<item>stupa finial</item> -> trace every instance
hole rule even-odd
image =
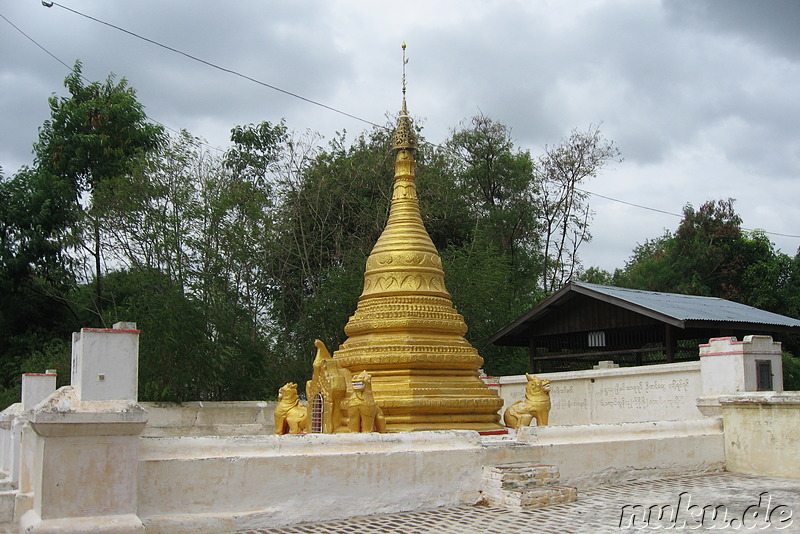
[[[402,42],[402,105],[397,128],[395,132],[393,147],[396,150],[415,150],[417,146],[416,138],[407,109],[406,100],[406,65],[408,62],[406,55],[406,43]]]
[[[402,55],[403,59],[402,64],[402,86],[403,102],[405,105],[406,87],[406,69],[405,67],[408,62],[408,60],[405,53],[406,49],[406,44],[404,41],[401,46],[402,48]]]

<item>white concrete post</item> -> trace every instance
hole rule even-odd
[[[23,412],[20,417],[15,418],[11,427],[11,469],[10,476],[13,486],[18,487],[20,472],[20,447],[22,439],[23,430],[27,422],[26,412],[30,411],[38,404],[55,392],[56,388],[57,373],[53,370],[48,370],[44,373],[27,373],[22,375],[21,387],[22,407]]]
[[[117,400],[136,400],[138,396],[138,356],[139,334],[135,323],[116,323],[112,329],[83,328],[80,333],[73,333],[72,353],[71,385],[75,388],[80,399],[84,401]]]
[[[34,406],[48,397],[56,390],[56,384],[57,374],[54,370],[49,370],[44,373],[27,373],[22,375],[22,382],[21,393],[23,408],[24,411],[31,410]]]
[[[10,483],[13,469],[13,444],[12,429],[14,421],[22,414],[22,402],[10,405],[0,413],[0,472],[0,479],[8,478]]]
[[[35,470],[35,461],[37,446],[38,435],[35,433],[30,424],[24,424],[22,430],[19,461],[20,471],[17,494],[15,500],[13,518],[17,520],[23,516],[26,512],[32,509],[33,503],[33,481]]]
[[[700,344],[701,380],[701,396],[698,400],[698,407],[704,415],[717,416],[721,415],[719,396],[742,392],[758,391],[757,372],[759,362],[768,362],[768,366],[771,370],[773,391],[783,391],[782,355],[781,343],[773,341],[772,336],[750,335],[738,342],[734,337],[711,338],[708,344]]]
[[[103,532],[125,533],[144,532],[144,527],[138,516],[138,453],[139,437],[147,421],[147,413],[137,402],[138,356],[138,331],[133,323],[119,323],[112,329],[84,329],[73,335],[72,385],[61,388],[43,402],[39,403],[30,414],[30,425],[35,435],[31,449],[22,454],[31,453],[31,474],[22,476],[31,484],[32,501],[20,520],[20,528],[27,533],[59,532],[68,534]]]
[[[55,391],[56,381],[56,372],[49,370],[44,373],[28,373],[22,375],[22,402],[13,404],[0,413],[0,469],[3,474],[0,478],[7,478],[12,487],[17,487],[19,479],[19,458],[22,429],[26,421],[24,413],[43,400]]]

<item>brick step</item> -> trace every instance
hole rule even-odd
[[[559,485],[560,474],[557,468],[551,465],[531,465],[514,464],[483,468],[482,495],[487,504],[514,510],[526,510],[554,504],[562,504],[577,501],[577,488]]]
[[[16,491],[0,491],[0,523],[6,523],[14,521],[14,512]]]
[[[577,501],[577,488],[568,486],[550,486],[537,489],[529,490],[505,490],[503,493],[503,503],[498,505],[510,510],[528,510],[551,505],[562,504]]]
[[[485,487],[513,490],[522,489],[530,489],[548,486],[557,485],[560,477],[557,467],[550,465],[502,465],[504,466],[484,467],[483,476],[483,482]]]

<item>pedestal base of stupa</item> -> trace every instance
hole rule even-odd
[[[387,424],[387,431],[453,430],[457,429],[487,432],[505,429],[499,422],[498,410],[502,407],[502,402],[493,391],[488,389],[476,373],[460,375],[455,372],[424,370],[385,371],[371,370],[375,400],[382,408]]]
[[[442,336],[434,342],[429,339],[422,341],[408,334],[394,339],[384,339],[386,345],[376,345],[374,337],[368,342],[351,337],[334,355],[334,360],[353,375],[365,369],[372,377],[372,392],[385,417],[388,431],[452,430],[457,429],[493,432],[504,429],[498,413],[503,403],[502,399],[481,380],[477,370],[483,361],[475,349],[460,336]]]

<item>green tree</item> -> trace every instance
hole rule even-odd
[[[643,243],[637,244],[623,269],[617,269],[612,277],[612,284],[651,291],[670,291],[676,286],[675,275],[670,261],[672,236],[671,232],[665,232],[665,234],[657,238],[647,240]]]
[[[143,367],[141,389],[143,397],[162,400],[262,398],[273,389],[267,369],[271,364],[266,332],[267,280],[272,242],[272,201],[264,175],[246,167],[239,176],[231,171],[232,160],[211,157],[197,139],[184,132],[148,156],[146,163],[115,189],[115,202],[105,204],[108,235],[113,235],[118,264],[129,266],[128,270],[106,275],[115,284],[107,287],[107,297],[113,304],[107,312],[117,320],[140,317],[151,343],[142,342],[140,355]],[[193,369],[196,375],[190,383],[168,378],[180,369]]]
[[[5,289],[10,291],[11,285],[28,284],[38,281],[53,287],[68,287],[70,278],[69,267],[69,256],[65,253],[69,242],[69,229],[75,220],[75,212],[71,203],[70,189],[63,182],[51,179],[29,168],[24,168],[10,180],[0,177],[0,283],[5,284]]]
[[[786,255],[777,253],[773,245],[763,232],[746,233],[741,228],[741,219],[734,209],[732,199],[704,203],[697,211],[688,204],[684,209],[684,217],[674,234],[668,232],[663,236],[638,246],[623,270],[617,274],[615,281],[632,287],[652,290],[720,297],[784,313],[792,313],[797,297],[791,282],[797,280],[795,271],[796,263]]]
[[[355,305],[362,286],[365,261],[386,222],[393,179],[392,155],[389,134],[382,128],[358,136],[348,147],[344,133],[332,140],[326,150],[308,150],[301,141],[292,143],[291,167],[284,172],[277,187],[276,242],[268,285],[271,299],[270,315],[279,355],[285,367],[292,367],[300,376],[309,373],[314,339],[319,338],[334,347],[344,340],[343,328]]]
[[[591,239],[589,228],[592,215],[588,200],[588,194],[581,189],[585,182],[594,177],[611,161],[619,160],[620,152],[613,142],[606,139],[601,133],[598,126],[593,125],[585,132],[574,130],[556,146],[545,146],[545,152],[536,160],[536,171],[539,177],[539,193],[536,198],[536,209],[539,219],[543,243],[541,277],[541,287],[545,294],[551,293],[570,280],[580,267],[578,252],[581,245]]]
[[[742,255],[743,234],[741,228],[741,219],[733,208],[733,199],[722,201],[704,203],[697,211],[688,204],[684,209],[684,217],[675,234],[671,251],[673,272],[683,277],[675,281],[678,292],[705,295],[712,295],[735,300],[742,300],[740,279],[746,258]]]
[[[791,353],[785,352],[782,355],[784,390],[787,391],[800,391],[800,357],[794,357]]]
[[[516,149],[508,127],[480,114],[472,119],[469,127],[453,132],[446,146],[455,156],[447,170],[453,174],[462,192],[461,198],[454,200],[467,206],[474,212],[472,218],[477,226],[477,233],[497,244],[499,252],[508,254],[513,264],[517,257],[527,255],[538,247],[538,236],[535,210],[531,210],[538,187],[530,154]]]
[[[498,376],[518,373],[527,367],[527,350],[493,346],[486,343],[489,337],[513,320],[533,303],[532,297],[519,298],[517,284],[510,284],[509,280],[514,278],[514,269],[508,255],[500,253],[493,244],[476,244],[468,246],[451,246],[444,250],[442,255],[446,286],[452,295],[454,306],[463,315],[468,328],[466,337],[484,359],[484,369],[488,374]]]
[[[103,215],[101,222],[109,257],[118,265],[129,268],[159,269],[181,286],[187,285],[191,279],[193,257],[192,238],[198,233],[197,220],[199,216],[198,183],[214,166],[209,156],[201,150],[200,141],[184,131],[171,137],[156,150],[150,152],[128,176],[104,180],[96,189],[102,200]]]
[[[576,275],[576,279],[584,282],[605,285],[613,285],[613,273],[594,266],[581,271]]]
[[[68,298],[68,293],[74,284],[70,268],[70,259],[66,251],[70,228],[75,216],[69,188],[62,182],[51,179],[31,169],[24,168],[10,180],[0,176],[0,296],[0,396],[5,404],[18,401],[20,373],[33,371],[43,372],[46,367],[34,368],[27,361],[33,358],[39,363],[55,368],[55,359],[41,356],[57,354],[51,342],[53,335],[67,340],[77,321],[77,311]]]
[[[83,227],[82,247],[92,257],[96,292],[95,306],[99,316],[103,306],[102,275],[103,255],[101,224],[103,213],[102,203],[95,194],[102,181],[128,176],[144,153],[157,147],[162,139],[162,128],[147,121],[143,106],[136,99],[135,92],[123,77],[118,83],[112,73],[104,83],[98,82],[84,83],[81,61],[76,61],[73,70],[63,82],[71,95],[67,97],[50,97],[51,118],[45,121],[39,132],[39,138],[34,147],[36,172],[71,185],[74,202],[81,212],[86,223]],[[93,195],[87,202],[82,195],[87,192]]]
[[[741,219],[734,209],[732,199],[706,202],[697,210],[690,206],[684,207],[684,216],[675,233],[668,232],[661,237],[637,246],[624,269],[618,270],[613,277],[614,285],[649,290],[720,297],[788,316],[800,317],[800,261],[778,252],[763,232],[744,232],[741,227]],[[796,342],[789,340],[787,346],[796,347]]]

